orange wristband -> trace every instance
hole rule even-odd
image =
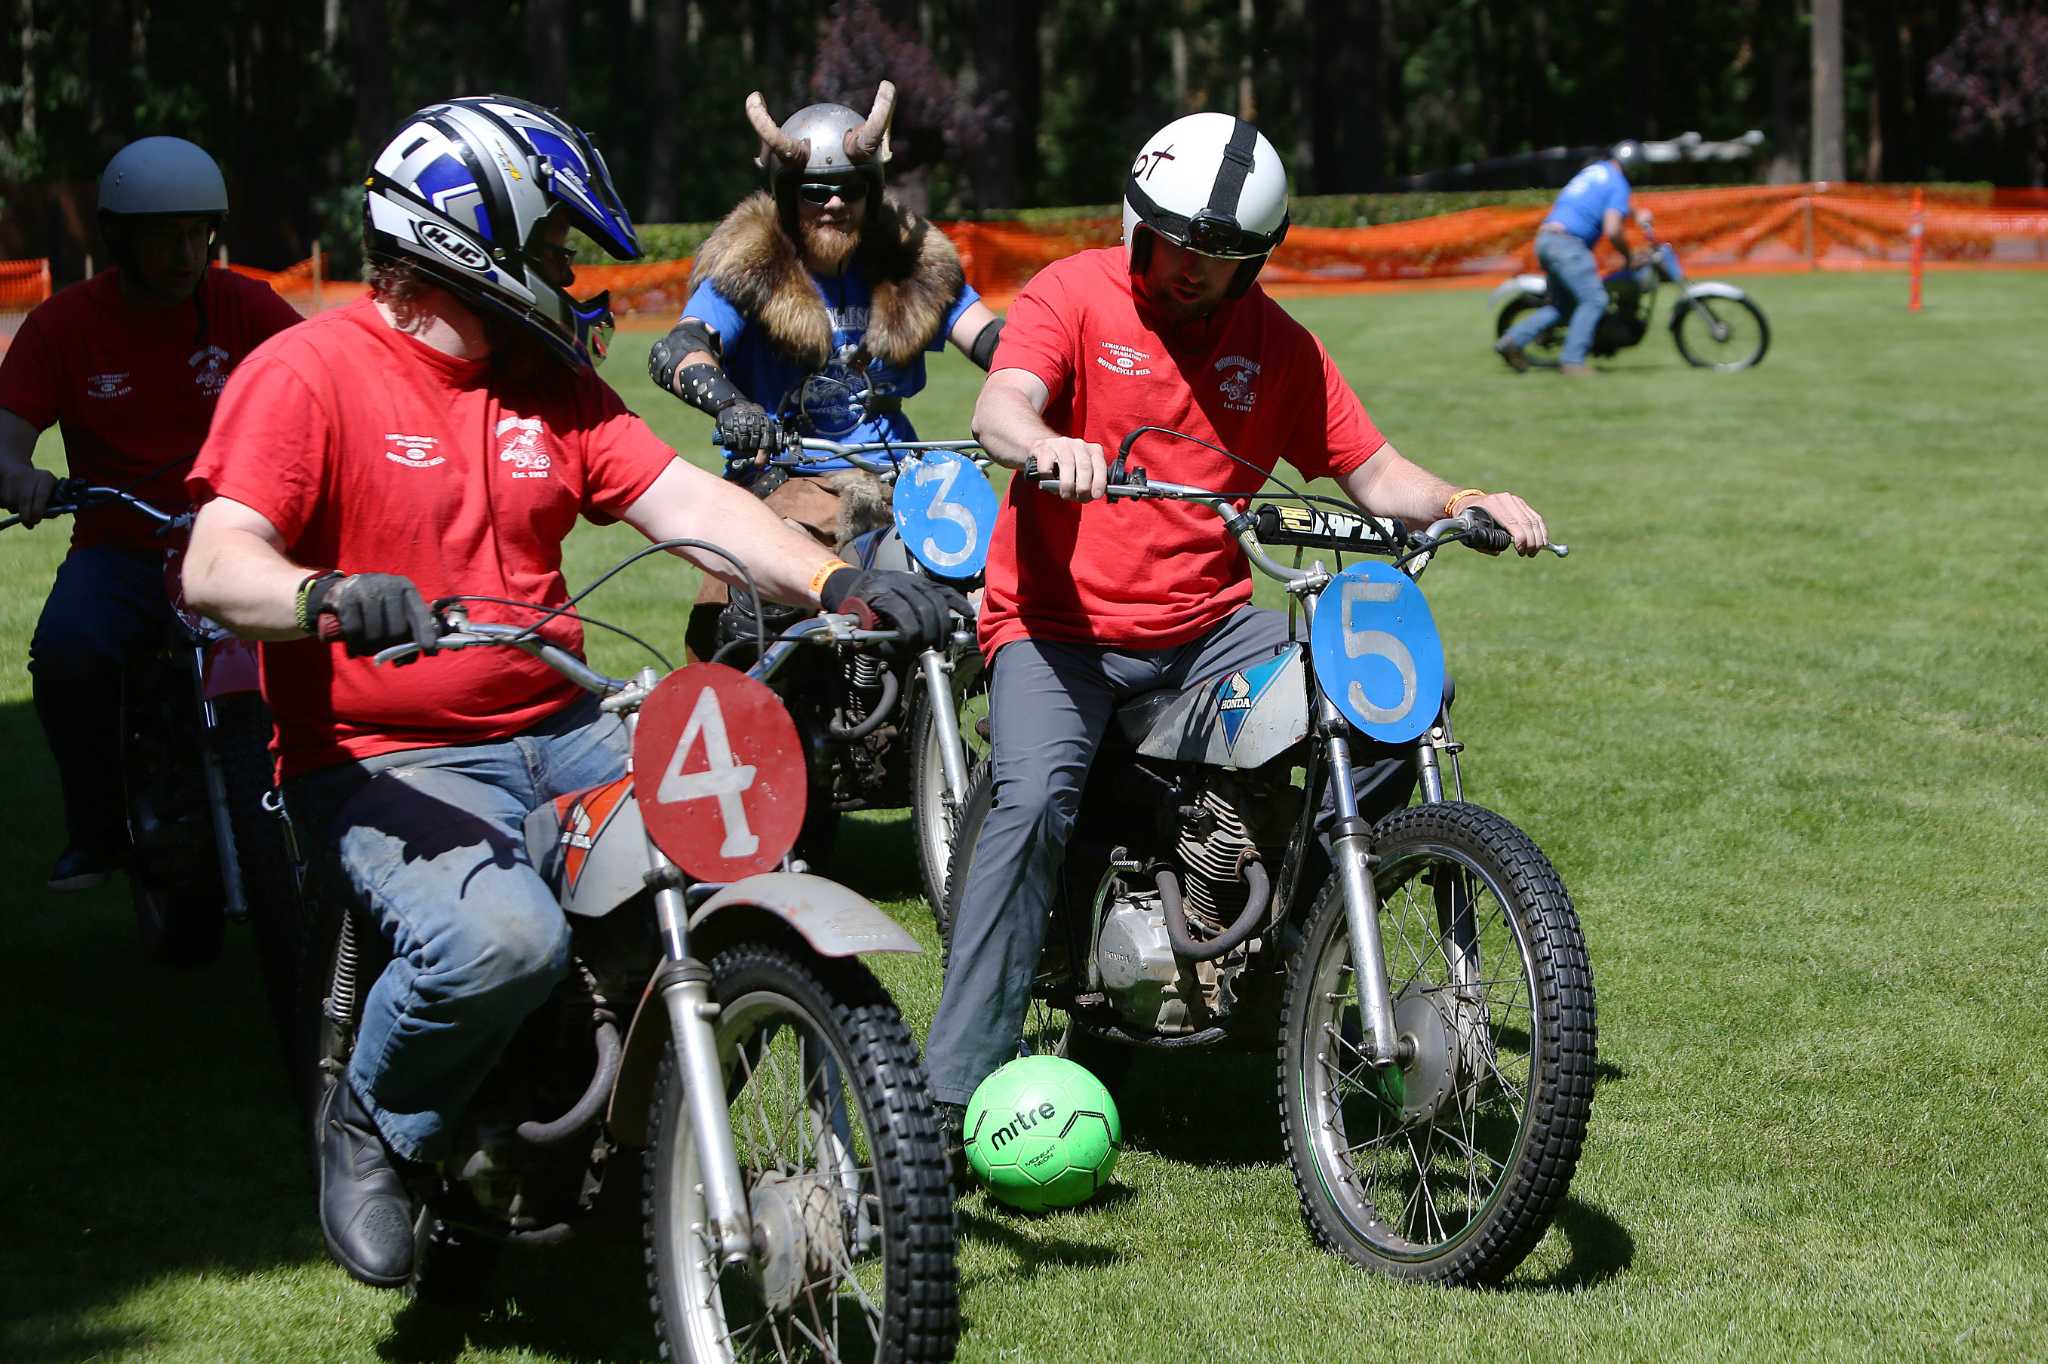
[[[1443,509],[1444,517],[1449,518],[1457,516],[1459,503],[1464,500],[1481,498],[1487,495],[1484,489],[1469,487],[1456,492],[1447,499]]]
[[[843,568],[851,568],[852,565],[834,557],[817,570],[809,584],[809,593],[814,598],[819,598],[825,583],[833,573]]]

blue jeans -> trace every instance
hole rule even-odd
[[[927,1039],[926,1059],[933,1095],[940,1102],[965,1105],[985,1076],[1016,1055],[1052,900],[1090,767],[1118,704],[1162,687],[1182,688],[1271,657],[1288,641],[1285,617],[1275,610],[1246,606],[1187,644],[1153,651],[1021,640],[1002,646],[992,669],[990,703],[995,801],[980,834],[953,924],[941,1000]],[[1416,779],[1412,755],[1353,735],[1354,782],[1361,814],[1375,821],[1406,802]]]
[[[524,816],[543,802],[614,779],[624,771],[628,742],[622,720],[599,714],[593,698],[575,704],[517,736],[485,743],[403,751],[312,772],[287,783],[286,803],[344,885],[367,908],[393,957],[368,993],[347,1077],[394,1152],[424,1162],[447,1154],[457,1124],[479,1086],[527,1015],[544,1002],[568,970],[570,933],[556,897],[530,860],[523,832]]]
[[[68,836],[72,846],[109,855],[126,845],[120,773],[120,699],[123,668],[156,646],[170,625],[171,613],[163,581],[163,555],[103,545],[76,549],[61,563],[30,643],[29,658],[34,703],[60,777]]]
[[[1528,312],[1509,330],[1507,337],[1514,345],[1526,347],[1563,315],[1556,301],[1571,297],[1575,302],[1560,357],[1562,364],[1583,364],[1589,355],[1597,325],[1607,306],[1607,294],[1591,247],[1566,231],[1542,231],[1537,234],[1535,252],[1547,275],[1550,303]]]

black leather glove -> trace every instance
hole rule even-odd
[[[936,581],[914,573],[880,570],[859,570],[849,567],[836,570],[823,584],[819,595],[826,611],[874,615],[880,627],[901,631],[904,645],[916,653],[932,647],[944,647],[953,627],[949,615],[954,613],[971,622],[974,608],[959,591]]]
[[[362,657],[398,644],[413,643],[424,653],[434,652],[440,626],[414,584],[404,576],[372,573],[329,577],[314,581],[307,594],[307,619],[333,616],[349,656]]]
[[[715,431],[715,442],[732,452],[773,451],[783,444],[782,426],[759,404],[743,399],[729,404],[718,412]]]

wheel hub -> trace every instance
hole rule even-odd
[[[757,1177],[749,1197],[763,1296],[770,1311],[787,1312],[801,1296],[806,1286],[826,1276],[847,1258],[845,1229],[831,1181],[813,1172],[794,1174],[771,1171]]]
[[[1456,1039],[1432,996],[1413,985],[1394,1001],[1394,1022],[1408,1059],[1381,1072],[1379,1083],[1382,1100],[1399,1112],[1405,1125],[1433,1120],[1445,1107],[1456,1083]]]

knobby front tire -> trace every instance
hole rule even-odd
[[[1716,298],[1704,302],[1688,300],[1677,319],[1673,339],[1682,356],[1693,366],[1731,372],[1755,366],[1764,358],[1770,343],[1770,328],[1761,310],[1747,298]]]
[[[866,967],[855,961],[815,958],[780,944],[739,943],[713,959],[718,1051],[727,1068],[728,1107],[741,1173],[765,1257],[723,1269],[703,1232],[709,1220],[673,1042],[667,1046],[651,1102],[643,1197],[650,1302],[663,1358],[693,1362],[772,1359],[936,1361],[952,1359],[958,1328],[954,1213],[940,1128],[914,1044],[894,1004]]]
[[[1592,1095],[1596,1029],[1593,987],[1583,937],[1568,894],[1542,851],[1506,819],[1474,805],[1442,802],[1398,811],[1375,830],[1380,924],[1398,1035],[1414,1042],[1414,1059],[1379,1073],[1365,1060],[1343,897],[1334,876],[1318,898],[1289,969],[1280,1033],[1278,1079],[1283,1135],[1303,1214],[1317,1242],[1365,1268],[1398,1278],[1455,1284],[1496,1283],[1520,1264],[1548,1228],[1565,1196],[1585,1138]]]

